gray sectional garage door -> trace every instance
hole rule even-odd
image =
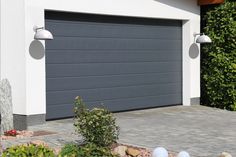
[[[119,111],[182,104],[182,86],[181,82],[182,70],[181,64],[182,40],[182,27],[181,21],[148,19],[124,17],[104,16],[81,14],[50,12],[46,12],[46,28],[52,32],[54,36],[54,40],[46,42],[46,83],[47,119],[51,119],[69,117],[73,115],[73,103],[74,99],[77,95],[81,96],[90,108],[102,104],[112,111]]]

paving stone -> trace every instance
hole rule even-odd
[[[174,107],[170,107],[154,109],[144,111],[140,110],[140,111],[127,112],[116,114],[118,123],[121,127],[121,132],[120,141],[133,144],[140,145],[153,149],[158,146],[162,146],[177,152],[183,150],[190,152],[191,157],[195,157],[199,156],[203,157],[212,156],[210,157],[218,156],[219,152],[225,151],[230,152],[232,156],[236,156],[236,132],[235,134],[236,126],[236,112],[233,112],[217,109],[201,106],[193,106],[189,107],[178,106]]]

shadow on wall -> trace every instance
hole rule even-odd
[[[193,13],[197,15],[200,15],[200,8],[196,7],[197,6],[197,0],[153,0],[155,1],[169,6],[172,7],[187,11]],[[195,3],[196,5],[192,5]]]
[[[40,41],[36,40],[35,40],[33,41],[32,41],[29,48],[29,52],[32,58],[37,59],[37,60],[42,59],[45,55],[45,50],[43,45]]]
[[[190,46],[189,50],[189,54],[190,58],[194,59],[198,57],[199,55],[199,49],[198,44],[194,43]]]

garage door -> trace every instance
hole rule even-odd
[[[55,12],[46,12],[46,28],[52,32],[54,36],[54,40],[46,42],[46,102],[47,100],[46,115],[47,119],[51,119],[69,117],[73,115],[73,104],[74,98],[78,95],[82,97],[89,107],[93,107],[103,105],[112,111],[120,111],[147,108],[180,104],[182,103],[182,87],[181,83],[182,69],[181,65],[182,39],[182,27],[181,21],[169,20],[162,20],[124,17],[104,16],[84,14],[63,13]]]

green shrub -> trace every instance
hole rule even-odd
[[[236,110],[236,1],[227,1],[221,5],[209,10],[206,14],[204,20],[205,25],[204,32],[209,35],[213,42],[212,44],[204,45],[202,49],[202,65],[201,70],[202,84],[202,104],[224,109],[231,110]]]
[[[55,156],[52,150],[46,147],[41,145],[38,146],[30,144],[28,145],[23,145],[13,146],[8,148],[3,152],[2,157],[55,157]]]
[[[68,144],[67,144],[62,148],[60,153],[59,156],[60,157],[77,157],[78,155],[78,146],[76,144],[70,143]]]
[[[88,144],[79,147],[77,157],[116,157],[116,155],[113,155],[111,151],[112,150],[107,147],[104,147],[98,146],[92,143],[88,143]]]
[[[104,147],[98,146],[92,143],[87,143],[87,144],[79,146],[75,144],[66,144],[62,149],[59,155],[59,157],[119,157],[117,156],[112,154],[111,148],[110,150],[109,147]]]
[[[77,132],[83,136],[86,142],[93,143],[99,146],[108,146],[117,141],[119,132],[119,128],[116,124],[116,120],[113,115],[112,113],[105,109],[101,108],[95,108],[91,110],[87,109],[86,109],[85,105],[80,97],[77,97],[75,101],[75,109],[74,107],[75,114],[75,121],[74,125],[77,129]]]

